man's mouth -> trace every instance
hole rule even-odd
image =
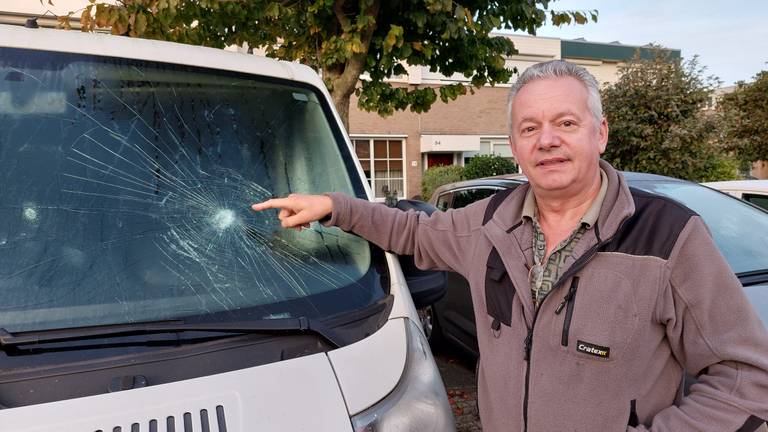
[[[569,160],[567,158],[557,157],[554,158],[550,158],[542,160],[538,162],[537,162],[536,166],[545,167],[555,166],[559,165],[568,161]]]

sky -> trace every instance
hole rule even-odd
[[[626,1],[616,0],[561,0],[550,2],[550,8],[554,10],[599,10],[598,23],[557,27],[549,26],[539,29],[536,35],[569,39],[584,38],[589,41],[600,42],[618,41],[624,44],[641,46],[652,42],[670,48],[680,49],[684,59],[699,55],[700,64],[707,67],[707,73],[719,77],[725,87],[739,81],[751,81],[755,74],[762,70],[768,70],[768,1],[762,0],[701,0],[697,1],[665,0]]]
[[[596,42],[611,42],[617,40],[624,44],[641,46],[652,42],[670,48],[681,49],[684,59],[699,55],[700,64],[708,68],[708,73],[721,79],[724,86],[732,84],[739,80],[750,81],[757,72],[768,69],[768,0],[700,0],[696,1],[670,0],[559,0],[550,2],[550,7],[555,10],[598,10],[599,18],[597,23],[564,26],[560,28],[549,26],[539,29],[538,35],[568,39],[583,38]],[[41,5],[39,0],[0,0],[0,8],[40,13],[49,8],[59,15],[88,4],[87,0],[53,0],[55,6]]]
[[[51,0],[53,5],[49,4],[48,0],[16,0],[0,0],[0,9],[19,12],[38,13],[44,13],[47,9],[57,15],[63,15],[75,10],[80,9],[89,4],[88,0]],[[106,1],[100,0],[97,2],[109,2],[109,0]]]

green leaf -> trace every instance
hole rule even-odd
[[[425,13],[421,12],[416,14],[415,13],[414,20],[416,23],[419,30],[423,29],[427,21],[427,16]]]
[[[350,42],[350,50],[354,53],[363,53],[365,50],[360,39],[358,34],[358,36],[354,37]]]
[[[137,13],[136,18],[135,16],[134,26],[136,34],[140,36],[146,32],[147,26],[147,18],[145,14],[141,13]]]
[[[423,51],[424,55],[427,59],[431,59],[433,53],[433,49],[432,45],[424,45],[423,47]]]
[[[276,2],[272,2],[270,3],[269,3],[265,11],[265,15],[273,19],[277,19],[279,15],[279,4]]]
[[[383,47],[385,53],[389,53],[395,45],[401,46],[402,44],[403,27],[392,24],[388,33],[385,38]]]
[[[463,21],[465,17],[465,10],[463,6],[457,4],[457,5],[454,11],[454,16],[457,20],[461,20]]]

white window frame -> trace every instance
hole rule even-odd
[[[357,135],[349,135],[352,142],[355,157],[359,159],[356,150],[356,141],[363,141],[367,140],[369,144],[369,158],[367,159],[370,165],[370,178],[366,178],[373,193],[374,199],[377,201],[382,202],[386,199],[382,197],[376,197],[377,191],[375,190],[376,180],[400,180],[400,177],[388,177],[376,178],[375,161],[388,160],[400,160],[402,163],[402,178],[403,186],[402,190],[398,190],[397,199],[404,199],[407,195],[408,184],[406,160],[406,135],[390,135],[368,134],[359,134]],[[379,140],[392,141],[400,141],[401,145],[401,158],[391,158],[388,153],[386,158],[375,158],[374,153],[374,142]],[[387,152],[389,152],[389,147],[387,144]]]

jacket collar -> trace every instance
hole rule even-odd
[[[635,211],[635,203],[628,185],[623,175],[604,160],[600,160],[600,165],[608,177],[608,189],[596,226],[598,226],[601,239],[606,239],[611,237],[617,232],[623,221],[633,215]]]
[[[514,190],[497,209],[493,217],[484,227],[490,241],[498,251],[501,259],[511,279],[523,306],[525,319],[530,326],[534,315],[534,308],[530,293],[530,285],[527,279],[528,272],[533,264],[532,255],[529,251],[532,247],[533,231],[531,222],[527,220],[521,221],[523,202],[531,185],[525,183]],[[577,244],[571,255],[571,260],[566,261],[563,272],[567,272],[575,261],[601,240],[606,240],[614,235],[623,221],[632,215],[635,209],[633,198],[623,176],[607,163],[601,160],[600,165],[608,177],[608,187],[598,219],[592,229],[588,230]]]
[[[598,219],[595,225],[599,234],[600,239],[610,238],[618,229],[623,221],[634,213],[635,207],[631,193],[624,177],[608,163],[601,159],[599,163],[601,168],[606,174],[608,181],[608,187]],[[525,183],[514,190],[500,206],[493,216],[493,222],[509,233],[513,228],[520,224],[525,198],[531,184]]]

